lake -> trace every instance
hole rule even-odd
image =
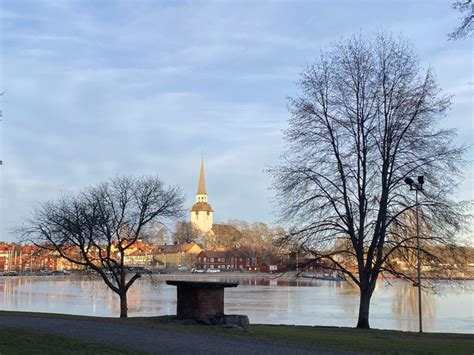
[[[148,275],[137,281],[128,293],[129,307],[129,316],[151,316],[176,314],[176,287],[164,284],[165,279],[197,280],[239,282],[239,287],[225,290],[225,314],[248,314],[251,323],[337,326],[355,326],[357,322],[358,306],[358,290],[345,282],[339,282],[305,279],[272,278],[268,275]],[[119,316],[119,298],[96,277],[72,276],[0,277],[0,290],[2,290],[1,309],[6,310],[61,313],[81,315],[106,316]],[[439,284],[436,293],[422,293],[424,331],[429,332],[447,332],[474,333],[474,281]],[[377,287],[371,302],[370,323],[372,328],[418,331],[418,320],[417,289],[408,283],[396,281],[391,286],[381,281]]]

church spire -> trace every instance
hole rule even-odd
[[[191,222],[200,230],[204,233],[207,233],[212,230],[213,218],[213,211],[211,206],[208,202],[208,196],[206,190],[204,169],[203,156],[201,160],[199,183],[196,198],[196,203],[192,206],[191,211]]]
[[[201,160],[200,175],[198,187],[197,195],[207,195],[206,189],[205,186],[204,167],[203,163],[203,159]]]

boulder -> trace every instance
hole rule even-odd
[[[248,328],[249,324],[249,320],[248,316],[244,315],[226,315],[222,314],[220,315],[216,315],[201,319],[199,321],[206,324],[217,325],[223,326],[227,328],[238,330],[244,330]]]

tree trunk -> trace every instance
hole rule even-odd
[[[120,301],[120,318],[127,318],[128,314],[127,299],[127,295],[126,291],[121,291],[123,292],[119,293]]]
[[[369,312],[370,302],[373,292],[373,290],[368,290],[360,289],[360,297],[359,314],[358,319],[357,328],[368,329],[370,328],[369,321]]]

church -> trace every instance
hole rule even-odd
[[[228,247],[225,243],[229,236],[235,236],[241,233],[233,226],[223,223],[214,223],[213,216],[214,211],[209,203],[208,198],[205,181],[204,163],[202,158],[200,169],[198,186],[196,196],[196,200],[191,209],[191,223],[201,234],[201,245],[206,248],[210,248],[214,250],[224,250]]]
[[[198,187],[196,195],[196,201],[191,210],[191,220],[192,224],[196,226],[204,235],[212,231],[213,223],[213,210],[211,206],[208,202],[208,196],[206,190],[205,181],[204,166],[203,159],[201,159],[201,163],[199,180]]]
[[[226,236],[235,236],[240,233],[234,226],[227,224],[213,224],[213,210],[208,200],[208,195],[206,190],[204,166],[203,158],[201,161],[198,186],[196,196],[196,200],[191,209],[191,224],[200,231],[204,237],[203,240],[203,247],[207,250],[202,250],[196,257],[198,267],[205,269],[225,269],[257,271],[258,267],[258,261],[255,253],[249,253],[249,250],[244,249],[233,249],[228,246],[222,245],[222,238]]]

